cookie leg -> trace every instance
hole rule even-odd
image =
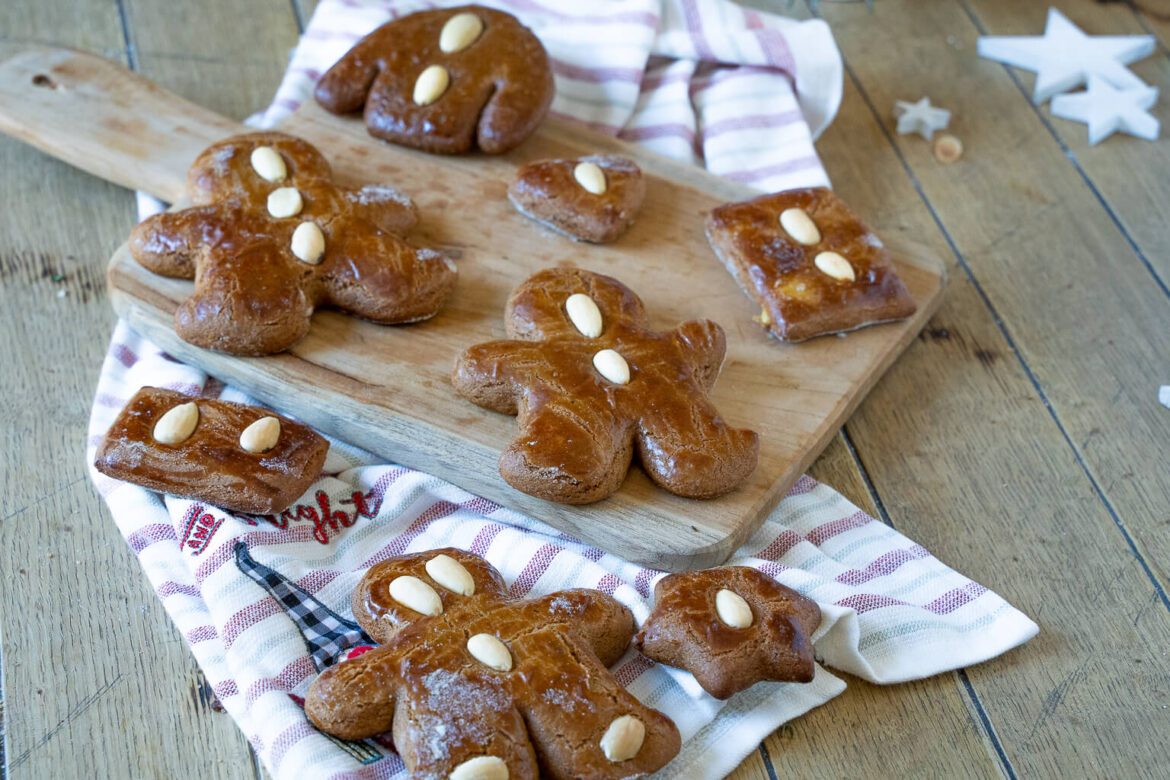
[[[711,498],[726,493],[740,485],[755,469],[758,456],[758,437],[754,432],[727,426],[706,398],[693,400],[693,412],[687,417],[644,417],[636,438],[642,465],[653,481],[669,491],[688,498]]]
[[[519,702],[539,762],[542,777],[569,779],[587,777],[601,780],[645,776],[661,768],[679,752],[680,736],[676,726],[665,715],[642,704],[612,677],[582,641],[552,627],[527,633],[511,641],[518,668],[527,668],[529,689],[541,693]],[[540,660],[526,666],[526,657]],[[579,672],[568,674],[564,670],[578,668]]]
[[[539,776],[536,756],[527,738],[524,720],[498,679],[434,668],[421,673],[403,685],[393,727],[394,743],[400,754],[411,778],[432,778],[446,780],[459,766],[470,765],[463,771],[493,764],[506,766],[508,780],[536,780]]]
[[[536,391],[523,400],[518,417],[518,436],[501,455],[499,465],[501,476],[516,489],[544,499],[571,504],[591,503],[609,496],[619,488],[627,473],[632,456],[632,426],[614,419],[608,410],[592,405],[575,403],[571,396],[554,395],[550,392]]]

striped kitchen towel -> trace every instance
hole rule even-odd
[[[118,526],[219,698],[275,778],[400,778],[406,773],[392,746],[383,741],[341,742],[314,730],[300,705],[319,670],[362,650],[369,641],[349,614],[349,595],[367,567],[392,555],[450,545],[481,554],[499,569],[518,597],[575,587],[599,588],[627,604],[641,623],[648,613],[653,586],[663,573],[638,567],[433,477],[392,465],[334,439],[322,476],[297,503],[277,517],[238,516],[200,503],[163,496],[90,472]],[[554,112],[768,191],[828,184],[811,140],[833,117],[841,96],[841,60],[825,24],[786,20],[716,0],[500,0],[485,3],[512,12],[535,30],[550,52],[558,85]],[[818,601],[824,618],[813,640],[820,662],[882,684],[917,678],[987,660],[1031,638],[1038,627],[994,593],[945,566],[921,547],[863,513],[834,491],[804,476],[731,562],[753,566]],[[704,693],[689,674],[652,663],[631,649],[613,670],[637,697],[674,718],[684,739],[682,752],[660,775],[673,778],[718,778],[730,771],[772,730],[844,691],[845,683],[821,667],[808,685],[764,683],[721,703]],[[272,106],[252,123],[270,127],[310,95],[316,78],[362,35],[393,16],[449,3],[385,0],[321,0]],[[89,424],[88,462],[121,406],[144,384],[247,403],[253,400],[169,356],[119,323],[103,366]]]
[[[657,153],[708,167],[710,171],[768,192],[829,184],[812,142],[835,116],[842,94],[842,61],[827,25],[821,20],[797,21],[741,7],[725,0],[483,0],[482,4],[515,14],[537,34],[549,53],[557,88],[551,113],[640,144]],[[365,34],[389,20],[423,9],[465,4],[446,0],[322,0],[309,23],[271,106],[255,123],[270,127],[310,97],[318,78]]]
[[[344,743],[321,734],[307,721],[300,704],[317,672],[370,643],[350,614],[348,599],[367,567],[396,554],[453,545],[483,556],[500,570],[516,597],[533,596],[573,587],[598,588],[627,604],[641,624],[650,610],[653,586],[664,573],[639,567],[426,474],[390,464],[334,439],[322,476],[298,502],[278,516],[238,516],[198,502],[164,496],[90,472],[116,523],[218,697],[276,778],[402,778],[406,771],[391,747],[383,742]],[[733,557],[730,563],[752,566],[818,601],[823,621],[813,638],[819,662],[877,683],[896,683],[978,663],[1008,650],[1035,635],[1038,626],[995,593],[952,570],[910,540],[858,509],[833,490],[803,476],[756,534]],[[774,729],[844,691],[844,682],[820,666],[810,685],[762,683],[721,703],[704,693],[689,673],[657,665],[630,649],[613,670],[632,693],[674,719],[685,741],[680,755],[660,773],[665,778],[718,778],[730,771]],[[144,384],[250,404],[255,401],[174,360],[120,322],[104,364],[90,421],[87,457],[92,464],[97,444],[124,403]]]

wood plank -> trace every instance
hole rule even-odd
[[[913,337],[937,302],[937,260],[909,245],[890,245],[901,275],[920,307],[917,314],[903,322],[787,347],[769,339],[750,320],[752,310],[733,281],[712,258],[697,216],[726,200],[751,196],[751,192],[717,177],[571,125],[549,121],[519,150],[501,157],[434,157],[371,140],[358,119],[334,117],[310,102],[283,126],[323,148],[342,182],[369,182],[371,173],[414,194],[423,216],[419,240],[461,258],[460,289],[438,317],[415,328],[387,328],[331,313],[319,313],[314,330],[289,353],[262,359],[239,359],[195,348],[174,336],[172,311],[189,293],[190,283],[151,275],[121,252],[109,266],[115,310],[166,350],[277,405],[318,428],[548,522],[628,559],[671,569],[720,563],[749,535],[821,449],[877,377]],[[456,354],[476,340],[467,333],[502,336],[501,309],[511,287],[534,271],[568,263],[619,276],[641,294],[659,327],[705,316],[726,324],[729,353],[712,399],[728,421],[750,424],[761,433],[760,465],[741,489],[721,498],[696,503],[661,491],[636,468],[617,495],[586,508],[552,504],[513,490],[497,476],[499,450],[513,435],[513,420],[469,405],[446,388]],[[164,162],[174,163],[180,143],[191,143],[190,159],[212,138],[196,139],[194,129],[206,126],[218,137],[221,128],[205,121],[202,111],[193,122],[183,112],[168,119],[184,132],[167,133],[167,112],[187,107],[100,61],[39,52],[0,66],[11,89],[3,122],[32,137],[67,111],[76,137],[62,142],[71,157],[98,170],[162,170],[151,162],[155,138],[169,139]],[[603,150],[637,159],[652,181],[642,219],[620,243],[587,248],[534,226],[501,197],[516,166],[530,159],[579,156]],[[173,171],[170,184],[153,175],[145,183],[172,192],[185,174],[185,165]],[[41,69],[63,83],[63,89],[47,90],[33,85]],[[678,284],[660,284],[669,274]]]
[[[1170,143],[1149,141],[1118,133],[1096,146],[1088,145],[1086,125],[1051,115],[1050,102],[1038,109],[1040,115],[1073,158],[1117,220],[1127,239],[1131,240],[1164,291],[1170,286],[1170,233],[1166,229],[1163,205],[1170,200],[1170,180],[1163,174],[1170,166]],[[1046,12],[1044,5],[1023,6],[1012,0],[962,0],[979,30],[990,35],[1038,35],[1044,28]],[[1061,4],[1061,11],[1075,24],[1091,35],[1138,35],[1149,34],[1131,9],[1120,3],[1105,4],[1091,0],[1071,0]],[[1165,95],[1170,89],[1170,56],[1157,49],[1154,54],[1131,65],[1131,71]],[[1166,128],[1170,123],[1170,102],[1162,100],[1150,111]],[[1034,74],[1018,70],[1014,72],[1029,97],[1035,79]]]
[[[938,226],[905,177],[904,159],[980,283],[990,277],[981,290],[962,269],[954,269],[943,307],[928,329],[854,415],[847,427],[895,525],[945,561],[1002,594],[1041,623],[1041,635],[1007,657],[967,670],[1009,759],[1019,775],[1078,774],[1095,765],[1118,775],[1153,772],[1163,759],[1154,747],[1167,717],[1150,681],[1165,676],[1170,661],[1164,653],[1170,622],[1151,581],[1128,546],[982,296],[995,301],[1007,332],[1034,345],[1020,354],[1028,362],[1062,312],[1037,308],[1036,295],[1051,286],[1038,270],[1055,258],[1072,263],[1087,286],[1098,291],[1126,272],[1100,221],[1108,218],[1068,172],[1051,137],[1042,138],[1035,114],[1006,76],[972,65],[974,38],[969,18],[953,5],[884,1],[871,13],[859,5],[822,5],[851,68],[845,106],[867,100],[882,125],[840,122],[818,144],[838,190],[866,214],[895,213],[900,232],[928,242],[938,239]],[[903,99],[924,93],[945,107],[961,107],[954,130],[969,141],[967,161],[948,168],[935,163],[923,143],[902,136],[890,147],[894,85]],[[1043,379],[1075,370],[1091,357],[1065,337],[1056,337]],[[1103,403],[1082,371],[1082,393],[1087,410]],[[1101,327],[1114,328],[1106,306],[1084,309]],[[1032,306],[1000,306],[1000,301],[1030,290]],[[1111,261],[1094,266],[1085,260],[1086,247]],[[1138,317],[1155,304],[1138,291]],[[1037,209],[1028,198],[1042,192],[1048,209]],[[889,50],[913,52],[914,57],[890,58]],[[1129,375],[1116,361],[1109,367]]]
[[[91,486],[77,451],[85,439],[89,403],[113,319],[104,289],[105,255],[123,241],[134,217],[133,195],[5,138],[0,140],[0,159],[5,191],[12,194],[0,219],[0,324],[11,337],[0,346],[0,358],[6,362],[0,413],[7,422],[1,439],[9,456],[1,462],[7,504],[0,518],[0,571],[6,572],[0,594],[0,626],[7,704],[4,720],[5,759],[13,777],[49,777],[81,771],[96,777],[180,777],[199,766],[201,775],[230,778],[255,776],[246,742],[227,714],[211,711],[203,678]],[[69,45],[120,58],[125,51],[117,3],[48,0],[0,6],[0,52],[11,53],[12,42]]]
[[[918,137],[897,136],[898,148],[951,233],[995,311],[1006,323],[1014,344],[1105,499],[1121,519],[1164,590],[1170,578],[1170,538],[1165,525],[1165,507],[1170,505],[1170,469],[1144,473],[1136,465],[1157,463],[1170,436],[1170,419],[1156,400],[1157,388],[1166,381],[1165,362],[1170,350],[1170,329],[1166,329],[1167,297],[1109,215],[1000,65],[972,57],[978,33],[969,17],[955,1],[931,5],[928,12],[916,8],[910,28],[902,30],[888,23],[903,6],[898,2],[865,21],[833,7],[838,37],[859,42],[849,59],[873,103],[885,114],[907,84],[958,111],[953,130],[979,142],[954,166],[939,165]],[[882,55],[863,39],[871,21],[909,45],[933,66],[908,80],[907,65]],[[1084,327],[1089,311],[1094,325]]]

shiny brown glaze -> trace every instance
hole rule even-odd
[[[722,700],[762,680],[794,682],[811,682],[815,669],[811,635],[819,625],[822,613],[816,603],[750,567],[728,567],[669,575],[658,582],[654,594],[654,607],[633,643],[650,659],[691,672],[702,687],[713,696]],[[753,623],[744,629],[725,625],[716,612],[716,593],[726,588],[745,598],[753,613]]]
[[[194,207],[156,215],[134,227],[130,241],[131,253],[140,264],[161,275],[195,279],[195,293],[175,311],[175,330],[182,339],[199,346],[239,355],[265,355],[289,348],[307,333],[316,306],[333,306],[373,321],[387,324],[413,322],[433,316],[452,290],[456,275],[454,264],[433,250],[414,248],[399,236],[418,219],[409,198],[389,187],[344,188],[333,185],[329,164],[316,149],[303,140],[279,133],[257,133],[233,137],[209,147],[197,158],[188,173],[188,188]],[[292,233],[302,221],[315,221],[325,236],[325,252],[319,265],[304,263],[291,252]],[[268,182],[253,170],[249,155],[258,146],[273,146],[285,162],[289,174],[283,182]],[[299,215],[275,219],[267,211],[267,194],[280,187],[297,187],[305,204]]]
[[[621,778],[642,776],[663,767],[679,751],[680,737],[675,725],[663,714],[645,706],[623,688],[606,668],[622,655],[635,628],[630,610],[598,590],[575,589],[526,600],[509,599],[502,578],[490,564],[474,555],[450,548],[399,556],[377,564],[367,572],[354,594],[354,616],[382,646],[328,669],[313,683],[306,698],[306,714],[324,731],[346,739],[359,739],[390,731],[412,778],[446,778],[455,766],[475,756],[493,755],[506,761],[510,778]],[[600,739],[613,719],[630,713],[646,725],[646,739],[636,757],[614,764],[600,751]],[[434,617],[422,616],[394,602],[388,594],[389,582],[401,575],[412,575],[433,586],[443,602],[443,613]],[[456,559],[471,573],[477,587],[471,597],[454,594],[429,578],[424,564],[439,553]],[[507,646],[514,662],[510,672],[498,672],[477,661],[466,649],[467,637],[479,633],[492,633]]]
[[[641,171],[632,161],[622,157],[596,155],[575,159],[562,159],[538,161],[522,167],[509,190],[509,199],[520,212],[573,238],[594,243],[605,243],[615,241],[631,226],[644,200],[646,185]],[[574,169],[581,162],[592,162],[600,167],[606,178],[606,191],[599,195],[587,191],[574,178]]]
[[[470,4],[460,7],[421,11],[382,25],[360,41],[323,76],[316,86],[316,100],[329,111],[342,115],[363,108],[369,134],[401,145],[437,153],[461,153],[476,148],[493,155],[513,149],[535,129],[551,104],[555,89],[547,54],[537,37],[510,14]],[[485,25],[482,33],[468,48],[447,54],[439,49],[440,32],[448,19],[464,11],[476,14]],[[438,99],[424,107],[413,103],[413,89],[419,74],[430,65],[440,65],[449,71],[450,85]]]
[[[164,389],[144,387],[126,404],[98,446],[95,468],[105,475],[150,489],[249,514],[271,514],[283,511],[307,490],[320,473],[329,446],[327,441],[308,427],[262,408],[222,401],[192,397]],[[153,427],[168,410],[194,400],[200,411],[199,421],[190,438],[178,444],[170,445],[154,441]],[[281,434],[274,448],[261,453],[250,453],[240,448],[239,439],[244,429],[257,420],[271,415],[281,421]]]
[[[764,310],[759,320],[777,339],[799,341],[819,335],[850,330],[880,322],[911,316],[917,307],[891,266],[888,255],[878,240],[829,189],[808,188],[767,195],[749,201],[719,206],[707,219],[707,238],[718,256],[750,298]],[[821,241],[809,247],[790,238],[779,222],[780,213],[792,207],[802,208],[812,219],[821,233]],[[813,260],[822,250],[840,253],[854,267],[855,281],[838,280],[820,271]]]
[[[458,393],[482,407],[518,416],[518,435],[500,457],[500,473],[509,484],[532,495],[565,503],[589,503],[613,494],[625,479],[635,447],[645,472],[661,487],[688,498],[708,498],[731,491],[750,475],[757,462],[758,442],[755,432],[729,427],[706,397],[719,372],[726,349],[722,328],[709,321],[691,321],[665,334],[649,330],[642,302],[630,289],[613,278],[573,268],[541,271],[515,289],[504,314],[509,340],[482,343],[466,350],[456,363],[452,381]],[[568,319],[564,303],[573,293],[588,293],[602,312],[603,330],[598,338],[585,338]],[[606,381],[593,366],[593,355],[606,348],[618,351],[630,365],[631,382],[623,386]]]

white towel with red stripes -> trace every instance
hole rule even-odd
[[[321,477],[299,501],[279,516],[242,517],[193,501],[164,496],[90,473],[170,617],[185,638],[219,700],[276,779],[402,778],[406,771],[387,739],[345,743],[318,732],[303,715],[303,696],[321,668],[361,651],[369,640],[351,620],[348,597],[368,566],[393,555],[451,545],[482,555],[501,571],[515,596],[539,595],[571,587],[599,588],[629,606],[641,623],[660,573],[637,566],[426,474],[389,464],[335,439]],[[517,15],[541,37],[551,55],[558,87],[552,111],[767,191],[828,184],[811,140],[834,116],[841,94],[841,60],[827,28],[821,21],[797,22],[734,6],[725,0],[486,0]],[[824,618],[813,639],[819,663],[880,683],[896,683],[974,664],[1003,653],[1035,635],[1038,626],[998,595],[947,567],[921,547],[810,478],[804,476],[730,562],[757,568],[818,601]],[[689,674],[652,663],[631,649],[613,670],[634,695],[673,718],[684,738],[681,754],[660,774],[665,778],[719,778],[732,770],[775,728],[842,693],[846,684],[821,666],[808,685],[762,683],[722,703],[705,694]],[[98,442],[124,403],[144,384],[248,403],[255,401],[172,358],[119,322],[101,373],[90,422],[87,458],[92,463]],[[394,16],[446,3],[383,0],[321,0],[271,108],[253,123],[270,126],[309,97],[316,78],[365,33]]]

